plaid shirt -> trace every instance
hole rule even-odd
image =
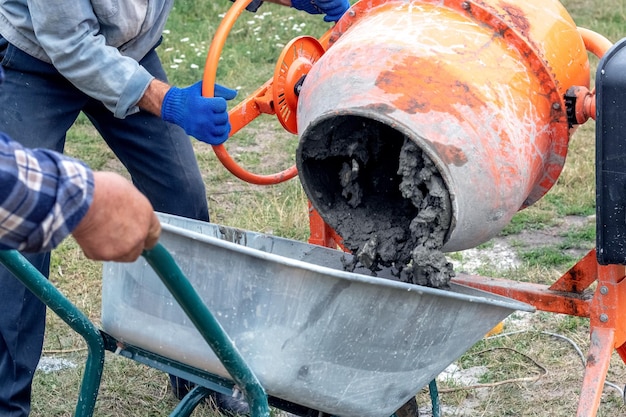
[[[0,132],[0,249],[16,249],[27,252],[49,251],[58,245],[77,225],[86,213],[92,201],[94,185],[92,171],[81,162],[52,151],[25,148]]]

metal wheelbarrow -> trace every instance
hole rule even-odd
[[[394,281],[390,271],[381,270],[376,278],[361,270],[346,272],[343,267],[351,255],[338,250],[219,225],[159,214],[163,229],[159,244],[134,263],[105,263],[103,273],[102,329],[98,329],[15,251],[2,252],[0,259],[40,298],[87,341],[90,351],[75,415],[91,416],[98,391],[105,349],[180,376],[198,384],[170,415],[188,416],[210,389],[231,393],[234,387],[241,390],[250,404],[252,417],[269,417],[269,404],[303,416],[389,417],[503,319],[516,310],[535,311],[529,305],[454,283],[450,290],[435,289]]]

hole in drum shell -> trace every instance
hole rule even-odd
[[[405,134],[381,122],[360,116],[343,115],[321,119],[308,127],[301,137],[297,153],[299,176],[308,197],[325,222],[343,238],[345,246],[355,254],[355,260],[345,268],[351,270],[359,263],[375,273],[382,267],[392,267],[396,277],[406,282],[440,288],[447,287],[454,273],[451,265],[440,250],[448,234],[452,218],[450,196],[441,175],[429,157]]]

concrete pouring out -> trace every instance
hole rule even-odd
[[[396,277],[403,281],[438,288],[446,288],[454,274],[452,266],[441,251],[451,223],[451,210],[450,197],[442,177],[432,162],[416,144],[403,134],[380,122],[366,118],[352,116],[333,117],[314,126],[299,145],[300,177],[309,198],[322,217],[344,240],[344,245],[356,256],[344,266],[351,271],[359,264],[371,270],[374,275],[383,267],[392,268]]]

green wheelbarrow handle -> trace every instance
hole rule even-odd
[[[210,311],[178,266],[170,254],[161,244],[157,244],[153,249],[144,251],[143,256],[154,270],[203,337],[241,390],[244,394],[249,404],[251,417],[271,417],[266,393],[260,383],[222,327]]]
[[[266,393],[257,379],[219,323],[214,317],[180,269],[168,251],[159,242],[153,249],[144,251],[143,256],[154,270],[194,324],[238,386],[243,392],[249,404],[251,417],[271,417]],[[88,355],[75,412],[75,417],[92,417],[102,377],[105,354],[104,341],[98,328],[42,274],[22,255],[17,250],[0,251],[0,262],[22,282],[26,287],[67,324],[84,338],[88,346]]]
[[[105,355],[104,343],[101,333],[85,314],[74,305],[39,271],[22,255],[15,250],[0,251],[0,262],[22,282],[28,289],[53,311],[67,324],[84,338],[88,346],[88,355],[75,412],[75,417],[91,417],[93,413],[102,375]]]

